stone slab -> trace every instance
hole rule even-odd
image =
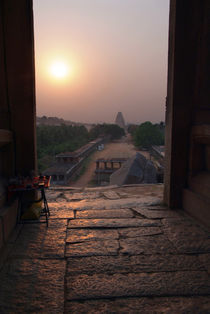
[[[154,205],[148,204],[143,207],[144,208],[149,210],[153,210],[157,211],[155,210],[159,211],[158,210],[162,211],[169,210],[167,206],[166,206],[161,203],[162,204],[152,204]]]
[[[193,220],[193,219],[188,216],[185,216],[183,212],[183,216],[181,216],[177,218],[167,217],[163,219],[162,220],[163,225],[166,227],[173,227],[177,226],[178,227],[182,226],[181,229],[184,225],[184,227],[191,226],[189,227],[196,226],[199,228],[201,227]]]
[[[168,220],[163,220],[163,230],[167,237],[173,244],[176,248],[179,253],[191,254],[206,253],[210,253],[210,233],[205,230],[191,220],[177,220],[179,221],[172,219]],[[175,221],[173,225],[173,220]]]
[[[126,208],[130,208],[142,206],[146,206],[148,203],[152,204],[153,202],[157,202],[157,197],[141,197],[139,194],[138,196],[126,198],[122,198],[114,200],[104,199],[100,198],[95,200],[89,200],[85,199],[80,201],[70,202],[69,203],[71,209],[74,210],[78,210],[97,209],[95,210],[102,209],[109,209]]]
[[[65,186],[50,186],[49,190],[47,191],[69,191],[67,192],[72,191],[82,191],[82,188],[81,187]]]
[[[57,198],[53,198],[51,199],[57,202],[60,202],[67,201],[67,200],[66,196],[64,192],[59,192],[56,197]]]
[[[67,219],[74,218],[74,211],[70,209],[69,210],[68,203],[64,202],[58,202],[60,203],[54,202],[52,203],[48,203],[50,212],[50,216],[49,219],[53,218],[53,219],[57,218],[61,219],[62,218]]]
[[[200,229],[195,226],[189,226],[181,225],[177,226],[163,227],[164,233],[168,234],[166,235],[172,238],[174,237],[175,239],[177,236],[184,237],[189,237],[192,239],[206,239],[210,238],[210,234]]]
[[[93,210],[77,211],[76,214],[76,218],[114,218],[132,218],[134,215],[130,209],[124,209],[110,210],[106,209],[108,210]]]
[[[108,314],[113,313],[128,314],[135,314],[140,313],[149,314],[153,313],[176,314],[193,313],[200,314],[209,313],[210,305],[210,300],[208,296],[198,296],[196,297],[158,297],[150,298],[146,297],[136,298],[121,298],[113,300],[108,299],[92,300],[88,300],[81,302],[76,301],[66,302],[66,313],[79,314]]]
[[[117,230],[113,229],[114,230],[110,229],[67,229],[67,235],[66,242],[68,243],[72,243],[88,241],[97,240],[116,239],[120,238],[119,237]]]
[[[209,277],[206,271],[188,271],[186,272],[181,271],[177,272],[146,273],[110,274],[103,274],[68,276],[67,281],[67,300],[76,300],[100,298],[104,298],[146,296],[178,296],[201,295],[210,294],[210,284]]]
[[[129,197],[129,194],[125,192],[121,191],[117,191],[117,192],[120,197],[120,198],[124,198]]]
[[[7,263],[0,273],[1,282],[0,289],[0,313],[63,313],[64,297],[64,280],[66,264],[65,260],[55,260],[25,259],[16,259],[14,260],[8,260]]]
[[[119,199],[120,198],[118,194],[114,191],[105,191],[107,192],[103,192],[103,195],[108,199],[112,200]]]
[[[48,202],[55,201],[60,194],[62,192],[56,191],[52,191],[48,190],[45,192],[46,196]]]
[[[59,258],[64,257],[67,220],[61,219],[49,220],[49,227],[47,228],[46,224],[37,223],[31,224],[25,224],[22,229],[20,234],[14,245],[11,255],[14,258]]]
[[[66,199],[69,201],[78,201],[82,200],[87,199],[84,193],[80,192],[82,193],[77,193],[69,194],[65,193]]]
[[[102,241],[88,241],[81,243],[75,243],[67,244],[66,247],[66,255],[67,257],[80,256],[98,256],[103,255],[101,256],[112,255],[117,255],[119,248],[119,242],[116,240],[104,240]]]
[[[186,238],[177,237],[176,239],[173,239],[173,245],[175,246],[178,253],[189,254],[193,254],[210,253],[210,239],[190,239],[190,237]],[[172,241],[171,238],[170,240]]]
[[[121,239],[122,238],[132,238],[151,235],[156,235],[163,234],[163,231],[158,227],[137,227],[135,228],[128,228],[118,229],[118,231]]]
[[[100,197],[101,195],[101,193],[99,192],[81,192],[77,193],[69,194],[71,193],[65,193],[65,198],[69,201],[71,202],[72,201],[90,200],[94,200]]]
[[[158,219],[168,217],[181,217],[179,216],[183,213],[181,211],[165,210],[155,210],[138,207],[136,207],[132,209],[141,215],[146,218],[153,219]]]
[[[116,185],[110,185],[106,186],[102,186],[90,187],[85,187],[84,189],[85,193],[87,191],[91,192],[89,191],[102,191],[106,190],[115,189],[116,187],[116,189],[120,188]]]
[[[157,254],[155,255],[144,255],[130,256],[126,255],[122,256],[99,256],[93,257],[75,258],[68,258],[67,265],[67,275],[84,274],[104,273],[108,274],[121,273],[128,273],[151,272],[181,271],[198,270],[205,270],[204,264],[199,259],[197,256],[183,255],[163,255]]]
[[[177,254],[176,250],[173,245],[169,242],[165,236],[161,235],[158,235],[154,236],[141,237],[133,238],[121,239],[119,240],[120,244],[120,253],[123,254],[133,255],[144,254]]]
[[[68,228],[111,228],[132,227],[138,227],[143,226],[141,227],[148,226],[161,226],[160,222],[156,220],[143,219],[133,218],[129,218],[125,219],[79,219],[71,220],[68,224]]]

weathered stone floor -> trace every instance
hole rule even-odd
[[[66,189],[52,190],[48,191],[48,197],[51,213],[48,229],[45,224],[27,224],[18,227],[16,231],[12,236],[1,260],[4,262],[0,272],[0,313],[134,313],[210,313],[210,233],[196,222],[181,211],[170,211],[161,205],[162,185],[149,185],[106,189],[86,189],[80,192]]]

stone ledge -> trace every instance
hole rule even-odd
[[[1,216],[0,218],[0,250],[2,248],[4,244],[4,240],[3,227],[3,221]]]
[[[203,196],[192,191],[188,189],[184,189],[183,192],[183,207],[186,212],[193,217],[198,220],[205,226],[210,229],[210,214],[209,210],[210,206],[210,202],[204,197]]]
[[[135,273],[137,274],[143,272],[165,272],[188,271],[192,271],[205,270],[209,267],[209,274],[210,272],[210,254],[202,255],[198,256],[190,255],[175,255],[163,254],[145,255],[135,255],[131,256],[127,255],[109,256],[102,256],[78,257],[71,257],[67,258],[67,277],[84,274],[92,275],[95,274],[112,274]]]
[[[89,300],[81,302],[75,301],[67,302],[65,310],[66,313],[79,314],[77,313],[86,314],[98,314],[121,313],[144,313],[148,314],[153,313],[165,313],[169,314],[186,313],[193,313],[200,314],[209,312],[210,304],[210,300],[208,296],[196,296],[192,297],[161,297],[151,298],[147,297],[133,298],[125,298],[107,299]]]
[[[181,296],[204,295],[209,295],[210,291],[210,286],[209,277],[206,271],[176,271],[178,272],[146,273],[110,274],[98,274],[88,275],[84,274],[73,276],[71,275],[67,277],[67,295],[66,293],[67,300],[81,300],[103,298],[128,297],[159,296]]]
[[[162,223],[158,220],[143,219],[137,218],[120,218],[112,219],[114,218],[110,218],[108,219],[79,219],[71,220],[68,224],[68,228],[72,229],[93,228],[110,228],[141,227],[160,227]]]
[[[9,237],[12,231],[15,227],[17,219],[17,211],[18,203],[16,199],[10,206],[4,207],[0,209],[0,250],[8,240]]]

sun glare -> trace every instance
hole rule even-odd
[[[79,68],[78,64],[77,59],[69,55],[60,57],[55,56],[46,54],[40,61],[39,59],[38,69],[38,73],[40,70],[40,74],[44,80],[44,81],[57,86],[66,86],[70,83],[72,87],[77,81],[79,76]]]
[[[50,69],[50,73],[54,78],[61,79],[65,79],[68,75],[69,70],[68,66],[65,62],[59,61],[55,61],[51,64]]]

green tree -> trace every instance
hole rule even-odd
[[[135,135],[134,134],[138,127],[138,125],[134,124],[129,124],[128,129],[128,133],[130,133],[131,135]]]
[[[136,146],[145,148],[149,148],[153,145],[164,145],[164,133],[160,130],[159,125],[155,125],[148,121],[139,125],[135,132],[134,137],[134,141]]]
[[[118,139],[125,135],[125,133],[124,129],[120,128],[118,125],[114,124],[107,124],[103,123],[105,124],[98,124],[91,129],[89,133],[91,139],[94,139],[98,137],[109,136],[111,140],[112,139]]]
[[[73,151],[77,149],[86,144],[89,140],[89,134],[87,130],[84,126],[72,126],[63,124],[59,126],[41,125],[37,127],[37,150],[39,171],[41,171],[50,165],[53,161],[56,154],[63,152],[69,151]]]

